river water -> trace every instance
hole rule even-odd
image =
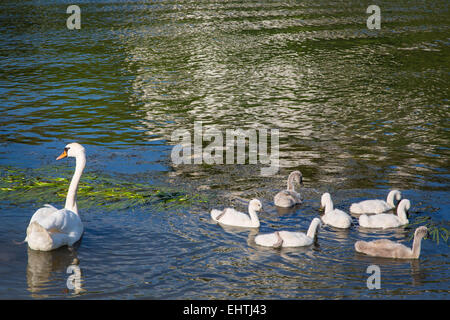
[[[68,1],[5,1],[0,3],[0,183],[0,298],[173,299],[449,299],[450,262],[447,238],[449,227],[449,134],[450,32],[448,1],[376,1],[381,9],[381,30],[367,29],[367,4],[356,1],[76,1],[81,9],[81,30],[69,30],[66,25]],[[176,165],[171,161],[172,133],[179,128],[193,133],[195,122],[219,129],[279,129],[280,171],[269,177],[260,175],[261,164]],[[390,189],[398,189],[411,201],[410,226],[373,232],[359,227],[356,216],[349,231],[323,226],[313,246],[297,249],[265,249],[254,245],[254,235],[282,229],[305,232],[313,218],[319,216],[320,195],[330,191],[336,207],[348,212],[351,203],[366,199],[384,199]],[[61,208],[74,165],[74,160],[54,161],[67,143],[76,141],[85,145],[88,159],[79,197],[79,209],[86,231],[75,249],[61,248],[50,253],[35,252],[14,242],[23,240],[30,216],[46,202]],[[373,258],[354,253],[354,241],[388,238],[410,246],[415,227],[426,224],[432,232],[423,242],[419,261],[403,261]],[[259,198],[263,204],[260,230],[225,228],[211,222],[209,210],[231,205],[245,212],[248,199]],[[302,171],[304,204],[290,210],[278,210],[273,203],[273,195],[286,186],[286,177],[293,169]],[[381,268],[381,289],[368,290],[366,268],[374,264]],[[67,288],[74,269],[67,270],[76,257],[79,276],[78,289]]]

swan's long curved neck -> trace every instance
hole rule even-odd
[[[407,218],[406,209],[404,205],[400,205],[397,210],[397,215],[399,219],[403,222],[407,223],[410,221]]]
[[[314,220],[310,225],[307,232],[307,236],[313,240],[316,234],[317,229],[320,223],[320,221],[316,220]]]
[[[386,202],[393,208],[395,207],[394,201],[394,197],[398,200],[400,197],[400,195],[398,191],[396,190],[392,190],[394,191],[389,192]]]
[[[76,157],[76,166],[75,171],[70,184],[69,187],[66,199],[65,208],[66,209],[70,210],[78,214],[76,200],[78,185],[82,174],[85,167],[86,161],[85,154]]]
[[[415,236],[414,239],[412,248],[412,252],[413,258],[418,258],[420,255],[421,247],[421,243],[423,236],[419,235],[420,236]]]
[[[251,208],[249,208],[249,214],[251,221],[254,226],[259,227],[260,224],[258,216],[256,212],[256,211]]]
[[[294,187],[294,183],[293,181],[294,177],[293,175],[289,175],[287,182],[287,190],[290,191],[295,191]]]
[[[327,199],[326,203],[325,204],[325,209],[324,207],[325,214],[326,214],[331,211],[333,211],[334,208],[333,203],[331,199]]]

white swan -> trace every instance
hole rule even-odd
[[[211,212],[211,218],[215,221],[222,224],[227,225],[233,226],[244,227],[258,228],[260,225],[259,219],[256,212],[262,210],[262,205],[260,201],[256,199],[254,199],[249,202],[248,211],[249,209],[249,215],[238,211],[232,208],[225,208],[223,211],[214,209]]]
[[[85,151],[84,147],[77,143],[70,143],[65,147],[63,152],[56,160],[68,157],[76,157],[76,168],[69,187],[64,208],[59,210],[52,206],[47,204],[42,208],[38,209],[33,215],[27,228],[25,241],[31,249],[43,251],[49,251],[65,245],[71,246],[80,239],[83,232],[83,225],[78,214],[76,199],[78,184],[86,163]]]
[[[409,222],[407,218],[407,212],[410,208],[410,202],[407,198],[400,201],[400,202],[397,208],[397,215],[391,214],[386,214],[386,213],[368,216],[369,215],[361,215],[359,218],[359,222],[360,226],[368,228],[384,228],[382,229],[388,228],[399,227],[408,224]]]
[[[330,194],[328,193],[324,193],[321,198],[321,208],[324,208],[325,214],[321,218],[324,223],[331,226],[339,228],[350,228],[352,220],[350,215],[338,209],[334,209]]]
[[[279,193],[275,195],[274,200],[275,205],[281,207],[291,207],[297,204],[302,204],[301,195],[294,190],[294,181],[301,185],[302,185],[302,175],[300,171],[294,171],[288,176],[287,185],[287,190],[280,191]]]
[[[391,210],[395,208],[394,197],[397,201],[401,201],[401,192],[397,190],[393,190],[389,192],[386,201],[378,199],[372,200],[368,200],[362,201],[358,203],[353,203],[350,207],[350,212],[357,214],[367,214],[371,213],[378,214]]]
[[[402,244],[386,239],[381,239],[368,242],[364,241],[357,241],[355,244],[355,251],[363,253],[371,256],[391,258],[406,259],[418,259],[420,255],[422,238],[427,234],[427,228],[423,226],[416,229],[415,231],[412,249]]]
[[[273,233],[267,234],[262,234],[255,237],[255,243],[261,246],[267,246],[276,248],[285,247],[294,247],[307,246],[312,244],[316,235],[317,228],[322,224],[319,218],[314,218],[311,223],[308,229],[307,234],[300,232],[278,231]]]

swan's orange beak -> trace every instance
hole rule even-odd
[[[67,152],[65,149],[62,154],[55,159],[58,160],[65,158],[66,156],[67,158]]]

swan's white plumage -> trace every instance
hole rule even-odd
[[[351,225],[351,218],[348,214],[343,211],[338,209],[335,209],[327,213],[322,216],[322,220],[325,224],[330,225],[334,227],[341,228],[349,228]]]
[[[307,234],[301,232],[279,231],[274,233],[257,235],[255,238],[255,243],[261,246],[265,246],[272,247],[279,243],[280,237],[282,241],[281,247],[294,247],[307,246],[313,244],[317,229],[318,226],[320,226],[320,219],[315,218],[311,223],[309,228]]]
[[[232,208],[227,208],[223,210],[225,211],[224,215],[220,218],[220,222],[218,219],[217,221],[217,216],[224,212],[219,210],[213,209],[211,212],[211,216],[214,221],[222,223],[228,225],[247,225],[251,223],[251,219],[250,219],[249,215],[238,211]]]
[[[325,214],[321,218],[324,223],[331,226],[338,228],[350,228],[352,220],[350,215],[341,210],[333,208],[333,203],[331,197],[329,193],[323,193],[321,200],[321,207],[325,208]]]
[[[360,226],[368,228],[389,228],[398,227],[406,224],[401,221],[398,217],[392,214],[379,214],[375,216],[370,216],[364,215],[360,216],[359,221]]]
[[[262,206],[259,200],[254,199],[249,202],[249,214],[242,213],[232,208],[228,208],[221,210],[213,209],[211,212],[211,218],[216,222],[223,224],[232,226],[258,228],[260,225],[259,219],[256,212],[261,210]],[[218,220],[218,215],[220,217]]]
[[[70,185],[66,201],[66,207],[59,210],[53,206],[47,204],[42,208],[38,209],[33,215],[28,226],[25,241],[32,250],[49,251],[65,245],[71,246],[80,239],[84,229],[80,218],[77,212],[76,199],[76,194],[78,183],[85,165],[85,157],[84,148],[77,143],[72,143],[67,145],[65,150],[66,156],[75,157],[77,162],[75,172]]]
[[[302,184],[302,175],[300,171],[293,171],[289,176],[287,182],[287,189],[279,192],[275,195],[274,200],[275,205],[281,207],[291,207],[297,204],[301,204],[302,200],[301,195],[295,191],[294,186],[294,182],[299,183],[297,184]]]
[[[410,201],[407,199],[403,199],[399,204],[397,210],[397,215],[384,213],[370,216],[364,214],[359,217],[359,222],[360,226],[367,228],[383,228],[381,229],[399,227],[408,224],[409,222],[407,218],[406,212],[410,207]]]
[[[304,233],[299,232],[279,231],[279,234],[283,241],[282,247],[292,247],[305,246],[309,245],[313,243],[313,239],[308,238]],[[262,234],[255,237],[255,243],[262,246],[266,246],[273,247],[278,241],[278,237],[274,232],[269,234]]]
[[[83,232],[83,225],[78,215],[70,210],[64,209],[57,210],[57,209],[53,207],[54,210],[41,210],[46,208],[39,209],[33,216],[27,229],[27,235],[26,240],[31,249],[35,250],[48,251],[66,245],[72,246],[75,242],[79,240]]]
[[[386,201],[378,199],[361,201],[362,202],[354,203],[350,206],[350,212],[357,214],[378,214],[386,212],[395,208],[394,197],[397,201],[401,201],[401,192],[397,190],[393,190],[389,192]]]

